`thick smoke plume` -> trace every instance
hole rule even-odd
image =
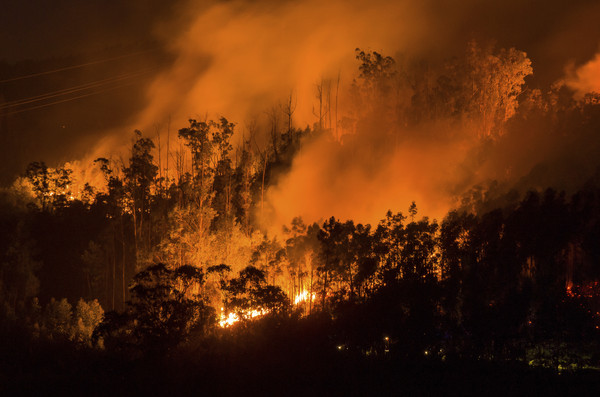
[[[408,138],[396,147],[382,148],[369,141],[340,145],[324,138],[307,145],[295,159],[291,172],[283,178],[279,185],[271,189],[269,198],[279,224],[289,222],[291,216],[302,215],[306,220],[315,221],[327,216],[334,216],[344,219],[353,219],[361,222],[376,223],[389,210],[406,212],[412,200],[417,202],[421,214],[441,218],[451,205],[456,188],[465,176],[460,168],[471,145],[469,139],[446,139],[430,134],[431,130],[405,130]],[[376,130],[373,135],[362,139],[377,139]]]
[[[356,1],[338,1],[324,2],[310,0],[299,2],[274,2],[269,1],[249,2],[220,2],[196,9],[184,8],[181,13],[196,13],[189,23],[170,43],[171,50],[178,55],[173,67],[157,79],[149,91],[150,104],[139,120],[140,124],[150,124],[165,119],[170,115],[179,122],[191,117],[223,115],[240,123],[255,115],[259,115],[293,92],[298,101],[294,119],[298,125],[312,124],[315,118],[313,114],[315,86],[321,79],[341,75],[347,82],[354,74],[353,48],[362,47],[392,51],[417,47],[415,42],[423,43],[432,22],[423,8],[408,1],[384,2],[375,7]],[[398,24],[399,19],[414,22]]]
[[[594,58],[575,70],[573,65],[568,69],[565,81],[566,84],[575,91],[576,95],[579,99],[588,93],[595,92],[600,92],[600,53],[597,53]]]
[[[590,40],[574,45],[565,38],[598,33],[591,20],[574,18],[598,10],[598,6],[584,1],[575,2],[570,6],[544,3],[545,16],[536,15],[534,5],[517,6],[515,2],[482,3],[474,1],[401,1],[389,2],[335,1],[323,2],[314,0],[277,2],[265,0],[180,4],[177,18],[159,24],[156,31],[175,57],[172,66],[159,75],[147,91],[148,105],[132,123],[130,129],[138,128],[154,139],[160,133],[164,152],[169,124],[171,140],[189,118],[203,119],[224,116],[238,125],[238,142],[246,132],[244,126],[255,120],[264,120],[268,111],[292,95],[297,106],[293,116],[294,126],[301,128],[318,123],[316,89],[325,81],[334,87],[338,119],[325,126],[337,131],[338,121],[352,110],[348,95],[357,72],[354,48],[373,50],[393,56],[398,63],[416,61],[425,65],[463,54],[469,39],[496,40],[499,48],[515,48],[528,52],[535,70],[530,82],[540,85],[560,78],[568,61],[577,65],[566,81],[577,93],[595,89],[599,57],[582,66],[596,49]],[[531,135],[507,138],[493,149],[486,148],[477,138],[476,131],[442,122],[401,129],[402,143],[391,145],[382,137],[389,124],[363,128],[352,143],[340,144],[326,136],[306,144],[294,161],[292,169],[268,193],[272,223],[287,223],[295,216],[302,216],[311,222],[332,215],[364,222],[376,222],[388,210],[405,211],[413,200],[417,202],[421,214],[440,218],[473,185],[495,179],[514,182],[528,174],[545,155],[554,155],[558,148],[550,144],[543,144]],[[121,131],[97,146],[94,155],[103,155],[124,139]],[[490,23],[496,17],[511,24]],[[526,151],[538,148],[534,157]],[[536,38],[529,34],[536,29]]]

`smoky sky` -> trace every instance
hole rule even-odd
[[[49,94],[54,96],[48,100],[0,109],[0,134],[3,143],[0,150],[4,163],[0,170],[0,184],[7,185],[16,176],[22,173],[29,162],[41,160],[53,165],[83,157],[112,128],[118,129],[145,106],[144,92],[161,65],[165,65],[164,44],[154,32],[177,6],[177,2],[150,1],[76,0],[28,0],[18,1],[8,0],[3,2],[0,14],[0,80],[9,80],[0,83],[0,106]],[[58,95],[63,91],[87,84],[94,84],[92,89],[76,91],[68,95]]]
[[[556,80],[565,79],[574,87],[586,87],[585,75],[593,74],[594,66],[579,69],[594,59],[600,41],[600,2],[587,0],[561,1],[484,1],[468,0],[340,1],[292,0],[216,1],[32,1],[5,1],[0,18],[0,59],[11,76],[30,73],[26,59],[37,60],[39,69],[68,66],[68,56],[79,62],[151,48],[168,57],[167,61],[156,62],[156,56],[142,55],[92,71],[79,70],[63,74],[52,82],[41,80],[40,85],[48,90],[55,90],[91,79],[99,79],[143,69],[146,63],[156,66],[149,75],[124,91],[108,93],[96,102],[73,101],[20,115],[18,120],[13,116],[5,116],[1,128],[4,142],[2,180],[6,184],[29,161],[45,160],[51,165],[70,160],[88,160],[92,157],[117,153],[130,142],[133,129],[139,128],[151,137],[164,132],[169,120],[172,131],[184,127],[188,118],[225,116],[238,125],[238,132],[253,117],[263,114],[293,91],[298,105],[293,123],[300,128],[314,124],[314,86],[320,79],[341,75],[343,92],[358,72],[353,50],[357,47],[382,52],[399,60],[406,58],[435,62],[461,54],[470,39],[525,51],[532,62],[535,74],[527,79],[529,86],[545,89]],[[446,157],[442,144],[423,143],[431,147],[425,152],[406,150],[382,168],[392,171],[364,179],[365,168],[355,165],[347,175],[338,177],[337,163],[328,161],[315,168],[297,169],[303,164],[312,164],[310,155],[301,154],[288,178],[273,189],[271,197],[279,197],[280,217],[287,218],[299,208],[286,202],[299,183],[314,193],[348,180],[365,180],[366,186],[343,187],[348,194],[368,188],[374,190],[391,184],[383,175],[399,176],[407,162]],[[310,213],[313,218],[325,214],[323,209],[338,206],[348,218],[357,205],[373,215],[385,207],[387,202],[336,203],[327,201],[340,194],[333,191]],[[402,192],[403,200],[430,196],[436,184],[426,186],[415,176],[413,181],[390,190],[390,196],[412,186],[420,191],[411,195]],[[9,89],[0,85],[0,94],[8,101],[41,93],[15,84]],[[312,146],[313,155],[322,154],[323,147]],[[311,185],[312,175],[328,175]],[[43,63],[53,59],[66,60],[64,64]],[[348,155],[342,151],[334,155],[343,160]],[[444,184],[445,175],[436,175],[435,179]]]
[[[136,0],[127,1],[109,0],[7,0],[3,2],[0,14],[0,60],[12,62],[28,59],[40,59],[94,52],[107,47],[131,44],[138,41],[153,40],[152,31],[160,19],[167,17],[177,2],[170,1]]]

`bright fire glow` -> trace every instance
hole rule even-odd
[[[240,320],[239,314],[232,312],[227,314],[222,311],[219,322],[219,326],[224,328],[232,325]],[[244,318],[253,318],[264,315],[269,312],[265,310],[261,310],[253,309],[254,310],[249,310],[244,313]]]
[[[308,300],[310,296],[311,301],[315,300],[316,294],[314,293],[313,292],[311,297],[311,295],[307,290],[303,290],[300,294],[296,295],[296,296],[294,300],[294,304],[297,305]]]
[[[223,308],[221,308],[221,313],[219,322],[219,326],[223,328],[228,327],[232,325],[240,320],[240,316],[236,312],[225,313]],[[303,290],[301,293],[297,294],[294,300],[294,306],[302,303],[308,301],[308,299],[315,300],[316,294],[314,293],[310,294],[308,290]],[[268,311],[263,309],[255,309],[251,310],[244,311],[243,317],[248,318],[253,318],[261,316],[268,313]]]

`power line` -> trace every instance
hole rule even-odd
[[[154,49],[145,50],[110,58],[85,63],[61,68],[48,71],[35,73],[2,80],[0,80],[0,84],[9,82],[16,81],[39,76],[51,74],[63,71],[76,69],[81,68],[92,65],[130,57],[138,55],[149,52],[153,52],[159,50],[156,48]]]
[[[143,70],[103,79],[87,83],[82,84],[68,88],[54,91],[26,98],[15,100],[0,104],[0,110],[17,107],[27,104],[43,101],[53,98],[104,86],[126,79],[138,77],[148,73],[156,69],[157,68],[148,68]]]
[[[135,81],[130,81],[115,86],[106,88],[98,91],[80,95],[73,97],[61,100],[39,105],[13,111],[1,114],[2,116],[6,116],[20,113],[38,109],[62,103],[68,102],[79,99],[95,95],[121,88],[135,83]]]

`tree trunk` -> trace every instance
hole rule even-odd
[[[311,264],[310,279],[310,283],[309,302],[309,315],[310,315],[312,310],[313,292],[313,268]]]
[[[117,237],[115,227],[113,227],[113,242],[114,246],[113,255],[112,280],[112,306],[111,304],[112,310],[115,310],[115,306],[116,284],[116,270],[117,256],[116,245],[117,247],[116,241]]]
[[[126,289],[125,276],[126,254],[126,248],[124,228],[124,222],[122,214],[121,217],[121,229],[122,251],[122,307],[120,308],[124,309],[125,305],[125,299]],[[134,230],[135,228],[135,223],[134,225]]]
[[[265,151],[263,171],[261,189],[261,223],[264,219],[264,194],[265,178],[267,163],[267,155],[266,151]]]
[[[335,108],[335,136],[339,141],[338,130],[338,103],[339,89],[341,73],[338,70],[338,75],[336,89]]]

